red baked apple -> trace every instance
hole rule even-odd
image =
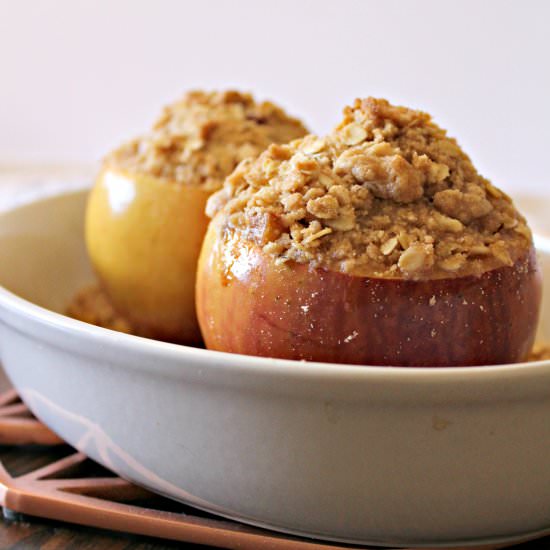
[[[344,120],[324,138],[310,135],[283,146],[273,144],[256,159],[242,163],[226,180],[223,188],[207,202],[207,214],[213,218],[203,244],[198,270],[196,304],[201,330],[208,348],[238,353],[315,361],[357,364],[419,366],[484,365],[525,360],[535,336],[541,297],[541,274],[537,265],[531,232],[510,198],[479,174],[460,146],[425,113],[389,104],[385,99],[366,98],[344,109]]]
[[[324,362],[371,365],[418,366],[458,366],[509,363],[524,360],[532,347],[536,331],[541,293],[541,274],[532,248],[512,265],[491,270],[481,275],[431,280],[405,280],[354,276],[291,262],[277,265],[274,258],[264,253],[261,248],[234,233],[227,234],[219,214],[211,223],[204,242],[199,262],[196,301],[199,322],[207,348],[242,354]]]

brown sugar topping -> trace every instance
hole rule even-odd
[[[206,211],[211,217],[221,210],[227,228],[260,245],[280,263],[293,261],[359,275],[396,278],[440,278],[480,274],[490,269],[511,264],[531,246],[532,238],[524,218],[517,212],[510,198],[480,175],[455,140],[433,122],[428,114],[402,107],[393,106],[383,99],[366,98],[345,108],[343,121],[326,138],[310,135],[285,145],[272,145],[258,159],[243,161],[226,180],[223,188],[211,197]]]
[[[273,143],[285,143],[305,135],[308,131],[299,120],[288,116],[282,109],[270,102],[256,103],[251,95],[235,91],[215,92],[192,91],[184,95],[182,99],[166,107],[149,133],[125,144],[105,158],[106,165],[136,173],[144,173],[175,182],[190,185],[200,185],[212,190],[219,189],[224,179],[243,159],[256,156]]]

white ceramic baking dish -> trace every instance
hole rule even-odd
[[[93,278],[83,244],[82,226],[85,191],[54,196],[19,208],[0,216],[0,351],[7,373],[33,412],[68,442],[123,477],[168,496],[241,521],[293,533],[365,544],[442,546],[518,539],[550,528],[550,362],[474,368],[443,369],[364,367],[306,363],[231,355],[158,342],[101,329],[65,317],[60,313],[76,290]],[[547,284],[540,335],[550,341],[550,292]],[[550,272],[550,246],[539,239],[540,258],[546,272]]]

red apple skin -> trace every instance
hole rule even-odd
[[[210,224],[199,259],[196,299],[199,324],[208,349],[242,354],[301,360],[366,365],[411,366],[468,366],[510,363],[524,360],[532,347],[537,326],[542,290],[542,278],[533,247],[512,266],[498,268],[477,276],[420,281],[361,277],[320,269],[309,269],[307,265],[292,263],[278,265],[258,247],[225,229],[219,214]]]

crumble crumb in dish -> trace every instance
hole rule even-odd
[[[77,320],[101,327],[129,334],[136,334],[128,320],[116,313],[103,289],[97,284],[92,284],[83,288],[74,296],[66,310],[66,315]]]
[[[290,117],[279,107],[270,102],[256,102],[252,95],[235,91],[214,92],[192,91],[187,93],[178,101],[166,107],[148,134],[127,143],[109,155],[105,160],[106,165],[136,173],[143,173],[174,182],[189,185],[199,185],[211,190],[219,189],[223,180],[243,159],[256,156],[273,143],[284,143],[305,135],[308,131],[298,119]]]
[[[293,261],[355,275],[386,278],[437,279],[479,274],[503,266],[510,266],[530,249],[532,241],[531,232],[509,197],[480,175],[455,140],[433,122],[427,113],[391,105],[384,99],[357,99],[351,107],[345,108],[343,121],[326,137],[310,135],[285,145],[272,145],[257,158],[243,161],[226,180],[223,187],[208,200],[207,213],[211,217],[222,211],[226,228],[255,243],[281,263]]]
[[[550,360],[550,344],[540,343],[535,344],[528,358],[528,361],[535,361]]]

